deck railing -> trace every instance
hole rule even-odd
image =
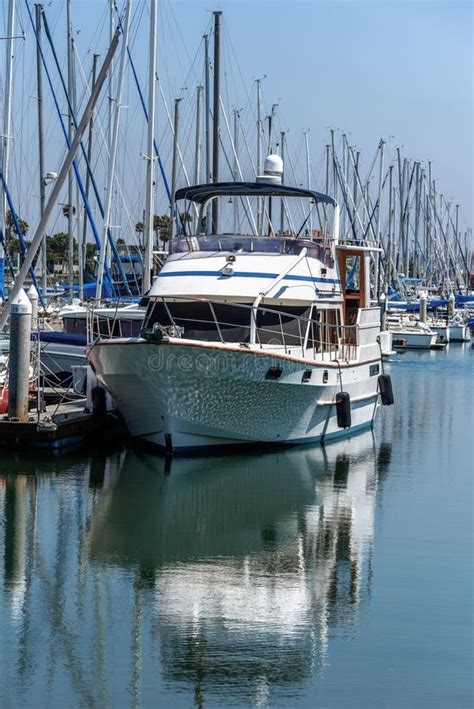
[[[226,301],[198,298],[188,299],[156,297],[149,306],[142,333],[145,337],[158,332],[169,336],[236,344],[242,347],[283,351],[287,354],[325,361],[349,361],[357,358],[358,325],[345,325],[327,322],[327,314],[332,313],[335,320],[339,317],[339,311],[335,310],[318,311],[314,317],[295,315],[260,304],[257,309],[251,304],[244,304]],[[204,304],[205,308],[201,307],[199,317],[189,317],[173,313],[173,304],[182,302],[189,304]],[[252,318],[255,319],[255,344],[250,344]],[[265,320],[271,320],[271,326],[265,324]],[[160,315],[156,312],[160,304]]]

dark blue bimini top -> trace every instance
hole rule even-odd
[[[182,188],[176,191],[176,200],[180,200],[185,199],[200,204],[213,197],[220,196],[279,197],[296,197],[313,199],[318,203],[324,203],[335,206],[336,202],[332,197],[318,192],[297,187],[293,187],[263,182],[223,182],[219,183],[210,183]]]

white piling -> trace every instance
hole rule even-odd
[[[420,317],[420,321],[424,323],[428,322],[427,321],[427,295],[426,291],[421,291],[420,294],[419,307]]]
[[[380,307],[381,323],[381,331],[385,331],[386,329],[386,319],[387,299],[385,293],[381,293],[379,300]]]
[[[32,311],[32,305],[25,291],[21,289],[10,305],[10,339],[9,362],[8,391],[9,391],[8,418],[26,422],[28,418],[28,404],[30,357],[30,346]]]
[[[27,295],[31,303],[32,309],[31,322],[31,326],[33,331],[37,331],[38,327],[38,308],[39,296],[36,288],[33,283],[28,290]]]
[[[448,299],[448,316],[449,318],[453,317],[455,310],[455,297],[453,292],[451,292]]]

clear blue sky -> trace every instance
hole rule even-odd
[[[316,0],[223,0],[219,2],[178,0],[172,3],[182,23],[183,35],[191,37],[195,27],[210,9],[223,9],[225,26],[233,39],[244,77],[268,74],[263,86],[268,105],[277,100],[288,125],[294,131],[310,127],[313,146],[326,142],[326,127],[336,127],[350,133],[350,140],[371,156],[379,138],[393,136],[390,146],[403,145],[405,154],[415,159],[433,160],[433,172],[446,196],[461,202],[466,218],[472,223],[473,179],[473,65],[474,59],[473,2],[459,2],[455,0],[363,1],[356,0],[323,2]]]
[[[322,172],[323,145],[327,142],[329,126],[349,134],[349,141],[360,149],[367,163],[372,159],[380,137],[387,139],[387,162],[391,159],[397,146],[403,146],[404,156],[424,161],[431,159],[439,190],[455,203],[460,201],[464,226],[472,225],[473,171],[473,2],[450,0],[387,1],[251,0],[159,0],[158,74],[169,103],[181,92],[187,100],[183,101],[183,150],[192,157],[192,127],[195,85],[201,80],[202,65],[201,36],[212,22],[212,10],[223,9],[223,94],[227,107],[245,107],[244,117],[251,122],[249,102],[254,106],[254,77],[267,75],[262,84],[266,115],[273,103],[278,103],[277,130],[288,130],[296,153],[295,161],[301,160],[302,129],[309,129],[315,181]],[[24,212],[32,207],[25,195],[34,191],[36,113],[33,39],[22,0],[18,0],[20,21],[27,31],[27,42],[18,44],[15,120],[16,165],[12,179]],[[77,45],[86,67],[90,66],[91,51],[106,52],[106,0],[72,0]],[[135,0],[132,52],[146,89],[148,1]],[[65,0],[52,0],[44,3],[62,61],[65,57]],[[126,94],[128,124],[126,140],[131,146],[134,131],[143,152],[145,129],[135,94],[129,87]],[[52,169],[65,147],[50,107],[47,130],[48,169]],[[131,182],[136,185],[144,176],[138,148],[127,159],[140,166],[123,171],[137,170]],[[158,111],[159,134],[169,133],[161,106]],[[3,34],[7,2],[3,0],[1,14]],[[169,139],[163,155],[169,165],[170,152]],[[25,159],[30,166],[30,183],[24,172]]]

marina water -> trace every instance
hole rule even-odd
[[[408,352],[385,364],[394,382],[396,406],[380,410],[374,430],[331,445],[233,455],[166,460],[141,451],[82,451],[57,457],[1,455],[0,464],[0,707],[133,706],[471,707],[473,703],[473,454],[474,348],[450,345],[446,351]]]

